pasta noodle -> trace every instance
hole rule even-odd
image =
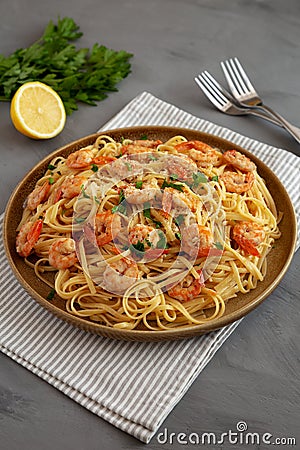
[[[73,315],[111,327],[123,329],[162,330],[206,323],[224,315],[228,300],[256,288],[258,282],[264,279],[267,269],[267,256],[275,240],[280,237],[279,222],[281,217],[264,181],[257,172],[255,164],[248,158],[235,150],[223,152],[200,141],[188,141],[184,136],[174,136],[166,142],[143,139],[134,141],[127,139],[118,142],[109,136],[99,135],[95,143],[70,154],[67,158],[55,157],[26,200],[21,221],[17,230],[16,247],[18,252],[33,269],[38,277],[49,285],[65,303],[66,310]],[[53,284],[49,279],[48,272],[54,273]]]

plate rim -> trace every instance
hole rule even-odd
[[[190,128],[169,126],[141,125],[140,126],[124,127],[104,130],[81,137],[55,149],[43,158],[31,168],[17,184],[10,196],[4,212],[3,227],[3,240],[5,253],[12,270],[15,276],[22,286],[36,302],[62,320],[91,333],[115,339],[140,341],[169,340],[187,338],[208,333],[219,329],[231,324],[247,315],[266,299],[282,280],[293,258],[297,240],[297,222],[294,207],[286,188],[278,177],[266,164],[250,151],[228,140],[213,134]],[[40,295],[21,275],[11,254],[7,237],[7,229],[10,209],[14,202],[16,195],[26,179],[30,178],[38,169],[44,167],[54,157],[72,148],[71,152],[75,151],[74,146],[82,147],[84,142],[94,140],[101,135],[112,134],[141,133],[146,130],[153,133],[166,132],[180,134],[197,133],[212,141],[216,140],[226,146],[231,146],[247,155],[266,171],[272,174],[273,179],[280,186],[289,202],[288,206],[292,213],[292,221],[291,228],[293,229],[292,244],[287,255],[286,260],[280,272],[277,276],[257,298],[242,307],[238,311],[234,311],[218,319],[199,325],[188,325],[173,329],[153,331],[149,330],[129,330],[110,327],[75,316],[59,308]]]

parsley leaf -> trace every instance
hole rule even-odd
[[[152,216],[150,206],[151,208],[150,202],[145,202],[144,205],[143,213],[145,217],[151,220],[156,226],[156,228],[160,228],[162,225],[162,223],[154,218]]]
[[[48,300],[53,300],[54,297],[56,292],[54,288],[52,289],[51,289],[46,298]]]
[[[137,244],[130,244],[129,248],[132,254],[133,254],[138,257],[144,256],[140,254],[145,252],[145,247],[143,242],[139,241],[138,240]]]
[[[90,199],[90,197],[86,192],[83,184],[81,187],[81,192],[84,198],[86,198]]]
[[[222,250],[224,249],[223,245],[219,242],[215,242],[214,244],[217,249]]]
[[[121,214],[126,215],[127,211],[127,207],[126,209],[127,204],[124,193],[123,189],[121,189],[119,195],[119,201],[118,205],[115,205],[111,210],[112,213],[120,212]]]
[[[50,21],[41,37],[27,48],[18,49],[7,57],[0,53],[0,101],[10,101],[18,88],[25,83],[32,80],[42,82],[52,87],[61,97],[68,115],[78,109],[78,103],[83,102],[90,105],[96,105],[96,102],[105,99],[109,92],[118,90],[115,86],[132,71],[129,60],[133,55],[123,50],[115,51],[97,43],[93,45],[91,49],[85,48],[77,49],[73,42],[79,39],[83,34],[71,17],[58,18],[57,25]]]
[[[162,185],[161,188],[163,189],[167,187],[170,187],[177,190],[181,192],[183,192],[183,185],[181,184],[177,184],[172,182],[168,182],[165,180],[164,180]]]
[[[166,243],[167,245],[165,234],[160,230],[158,230],[158,233],[160,237],[159,241],[157,243],[156,247],[160,249],[165,249],[166,247]]]
[[[174,220],[177,225],[180,226],[181,226],[185,219],[184,215],[183,214],[179,214]]]
[[[207,177],[202,173],[201,172],[197,172],[192,174],[193,178],[193,187],[198,187],[200,183],[207,183],[208,181]]]
[[[52,171],[57,168],[55,167],[57,166],[49,164],[47,169],[51,171]]]
[[[93,172],[97,172],[99,168],[98,167],[96,164],[92,164],[91,169]]]
[[[181,241],[182,237],[181,233],[177,232],[175,232],[175,236],[177,239]]]
[[[143,211],[144,217],[148,218],[148,219],[152,220],[151,212],[150,208],[150,204],[149,202],[145,202],[144,205],[144,207]]]
[[[86,218],[82,217],[75,217],[75,219],[74,219],[77,224],[81,224],[81,223],[85,222]]]

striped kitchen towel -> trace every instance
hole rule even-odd
[[[8,265],[1,240],[0,251],[1,285],[0,310],[0,347],[1,351],[91,411],[112,424],[144,442],[148,443],[166,417],[182,397],[212,357],[241,321],[236,322],[222,329],[203,336],[180,341],[148,342],[134,342],[116,341],[87,333],[64,322],[45,310],[28,295],[14,277]],[[300,177],[300,158],[284,150],[275,148],[240,135],[234,132],[193,116],[155,97],[149,93],[143,92],[135,98],[113,118],[100,129],[103,130],[126,126],[145,125],[159,125],[178,126],[200,130],[226,138],[248,149],[268,164],[281,180],[289,193],[296,211],[298,223],[300,223],[300,199],[298,181]],[[0,218],[2,224],[3,214]]]

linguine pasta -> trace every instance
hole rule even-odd
[[[267,256],[275,240],[281,236],[278,226],[280,218],[271,195],[264,181],[257,172],[255,164],[234,149],[224,153],[199,141],[188,141],[182,136],[174,136],[166,142],[145,140],[132,141],[126,138],[119,142],[106,135],[100,135],[93,144],[74,152],[67,158],[55,156],[27,199],[18,229],[16,244],[17,250],[44,283],[48,283],[51,296],[57,295],[65,301],[66,310],[73,315],[111,327],[126,329],[162,330],[200,324],[219,318],[224,314],[227,302],[239,293],[246,294],[265,278],[267,267]],[[49,279],[49,272],[53,272],[53,284]]]

